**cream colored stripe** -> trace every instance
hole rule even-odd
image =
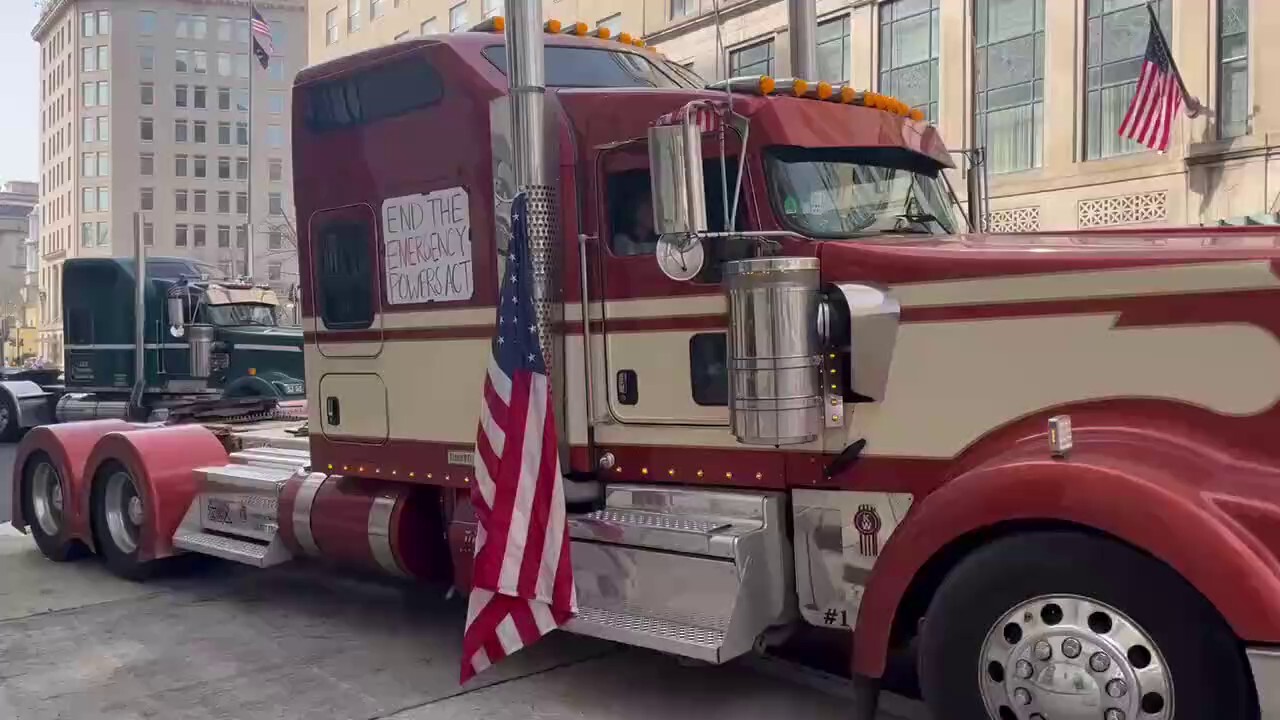
[[[1280,280],[1272,271],[1269,261],[1241,261],[1034,275],[894,285],[891,291],[903,307],[949,306],[1071,299],[1080,299],[1223,291],[1236,291],[1280,288]]]
[[[662,298],[645,298],[629,300],[618,300],[605,302],[607,317],[615,319],[690,316],[723,314],[727,312],[727,302],[722,294],[715,294]],[[566,321],[582,321],[581,303],[565,303],[564,316]],[[593,319],[600,319],[600,303],[592,303],[591,314]]]

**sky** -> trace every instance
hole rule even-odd
[[[0,0],[0,66],[4,74],[3,83],[0,87],[0,181],[18,180],[38,181],[39,115],[39,46],[29,37],[37,18],[34,0]]]

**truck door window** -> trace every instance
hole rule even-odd
[[[690,338],[689,347],[690,376],[692,397],[697,404],[703,406],[727,406],[729,385],[727,370],[727,336],[723,333],[701,333]]]
[[[316,255],[315,263],[318,309],[325,326],[332,329],[361,329],[370,327],[373,322],[377,275],[372,256],[372,215],[367,223],[345,218],[318,222],[313,239]]]

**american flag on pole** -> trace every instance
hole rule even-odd
[[[264,69],[268,67],[271,53],[274,52],[272,34],[270,25],[259,12],[255,6],[251,6],[251,13],[250,26],[252,42],[252,50]]]
[[[570,560],[565,507],[556,428],[547,369],[538,338],[530,280],[527,198],[522,192],[512,205],[512,239],[499,301],[498,321],[484,385],[475,457],[476,482],[471,491],[478,520],[472,587],[463,642],[462,683],[570,620],[577,607]]]
[[[1148,43],[1135,94],[1118,131],[1120,135],[1161,153],[1166,152],[1170,144],[1174,119],[1185,104],[1192,116],[1200,111],[1199,101],[1189,97],[1153,9],[1148,5],[1150,24]]]

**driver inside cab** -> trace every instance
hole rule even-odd
[[[638,195],[629,209],[628,218],[629,222],[621,232],[615,233],[613,239],[614,253],[621,256],[655,255],[658,237],[654,230],[652,200],[648,188],[644,188]]]

